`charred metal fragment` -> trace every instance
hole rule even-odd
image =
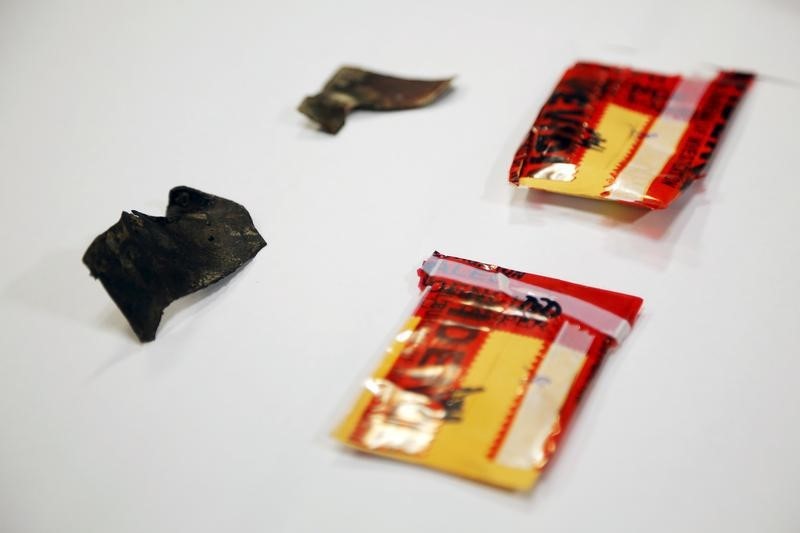
[[[86,251],[83,260],[92,276],[100,280],[108,293],[122,312],[140,340],[146,342],[154,339],[163,311],[172,301],[208,286],[229,275],[255,256],[266,243],[254,226],[250,215],[241,204],[181,185],[170,190],[166,217],[151,216],[135,211],[123,212],[119,221],[95,239]]]
[[[306,97],[300,105],[298,110],[320,125],[321,129],[328,133],[335,134],[341,129],[349,112],[355,109],[378,110],[377,111],[410,109],[426,106],[449,90],[453,78],[440,80],[411,80],[379,74],[352,67],[341,67],[327,83],[320,94]]]

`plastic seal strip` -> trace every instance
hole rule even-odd
[[[457,281],[487,289],[499,291],[522,301],[529,295],[549,298],[558,302],[564,313],[577,319],[620,342],[629,334],[632,325],[626,319],[593,304],[572,296],[510,278],[500,272],[491,272],[450,260],[436,257],[432,257],[423,264],[422,270],[432,277],[442,278]]]

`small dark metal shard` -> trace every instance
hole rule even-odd
[[[144,342],[153,340],[164,309],[174,300],[208,286],[229,275],[255,256],[266,243],[254,226],[250,215],[241,204],[181,185],[170,191],[166,217],[156,217],[134,211],[122,213],[120,220],[92,242],[82,259],[94,277],[98,278],[126,318],[139,339]]]
[[[344,124],[347,114],[354,109],[379,110],[398,110],[422,107],[431,103],[446,92],[451,86],[452,78],[441,80],[412,80],[383,75],[352,67],[341,67],[328,82],[319,94],[306,97],[300,105],[298,110],[320,125],[323,131],[333,134],[337,133]]]

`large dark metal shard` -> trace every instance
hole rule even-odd
[[[347,114],[354,109],[379,110],[398,110],[422,107],[431,103],[446,92],[451,86],[452,78],[440,80],[411,80],[379,74],[352,67],[341,67],[328,82],[319,94],[305,98],[297,109],[319,124],[323,131],[333,134],[337,133],[344,125]]]
[[[82,259],[94,277],[98,278],[126,318],[140,340],[146,342],[154,339],[163,311],[172,301],[208,286],[229,275],[255,256],[266,243],[254,226],[248,211],[241,204],[187,187],[180,186],[170,190],[166,217],[156,217],[134,211],[122,213],[120,220],[92,242]]]

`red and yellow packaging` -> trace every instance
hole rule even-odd
[[[427,466],[511,490],[530,489],[555,449],[586,386],[609,348],[626,337],[642,303],[641,298],[435,253],[419,269],[422,296],[419,305],[398,334],[334,436],[343,443],[363,451]]]
[[[731,116],[754,79],[752,74],[736,72],[720,72],[712,77],[668,76],[590,63],[579,63],[568,69],[541,110],[526,138],[515,155],[508,178],[515,185],[571,195],[618,201],[656,209],[666,207],[694,180],[702,177]]]

